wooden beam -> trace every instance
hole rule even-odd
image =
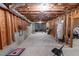
[[[4,23],[6,23],[5,19],[6,21],[5,16],[5,10],[4,10],[0,8],[0,18],[1,16],[0,21],[0,49],[2,49],[7,46],[7,42],[6,39],[7,41],[6,32],[6,24]]]
[[[7,36],[7,45],[10,45],[12,42],[12,28],[10,27],[12,27],[11,23],[11,19],[10,12],[6,11],[5,11],[6,23]]]
[[[39,10],[18,10],[18,12],[42,12]],[[65,12],[65,10],[61,10],[59,9],[57,10],[48,10],[43,12]]]
[[[65,17],[67,16],[63,15],[62,14],[62,19],[64,22],[63,31],[63,35],[65,38],[65,28],[66,30],[65,23]],[[65,40],[64,38],[63,41]]]
[[[20,12],[25,11],[27,12],[28,10],[28,12],[33,11],[38,11],[39,12],[43,9],[36,8],[32,8],[28,9],[26,8],[22,8],[17,10]],[[50,12],[55,11],[64,11],[64,9],[60,9],[56,8],[55,9],[51,8],[51,9],[45,11],[52,11]]]
[[[56,11],[52,12],[44,12],[41,14],[63,14],[65,12],[61,11]],[[34,12],[30,12],[26,11],[28,12],[21,12],[19,13],[26,14],[40,14],[42,12],[36,12],[38,11]]]
[[[65,18],[66,22],[66,45],[68,48],[68,22],[69,18],[67,17],[70,15],[66,14],[66,20]]]
[[[14,42],[15,41],[14,34],[15,36],[14,25],[14,19],[13,14],[10,14],[11,18],[11,25],[12,31],[11,29],[12,37],[12,41]]]
[[[74,14],[72,18],[79,18],[79,13],[75,14]]]
[[[18,12],[29,12],[40,13],[49,13],[60,12],[66,12],[64,10],[60,10],[48,11],[41,12],[39,11],[34,11],[30,10],[32,11],[27,10],[23,10]]]
[[[73,45],[73,23],[72,12],[71,13],[71,23],[70,34],[70,46],[72,49]]]
[[[0,29],[0,49],[3,49],[2,43],[1,34],[1,27]]]

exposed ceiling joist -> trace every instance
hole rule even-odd
[[[51,19],[52,21],[52,19],[57,17],[58,16],[63,14],[68,10],[70,10],[77,7],[79,4],[69,3],[71,4],[67,3],[56,3],[46,4],[49,5],[49,7],[46,11],[46,9],[42,11],[41,12],[42,8],[38,8],[42,5],[39,3],[40,4],[31,3],[33,4],[29,3],[24,4],[26,5],[16,8],[20,13],[24,15],[29,19],[32,21],[39,21],[39,17],[40,18],[44,21],[47,21]],[[45,4],[43,4],[43,6],[47,5]]]

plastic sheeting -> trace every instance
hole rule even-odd
[[[64,20],[59,19],[56,23],[57,27],[57,31],[56,35],[57,37],[55,38],[59,39],[62,39],[63,37],[63,33],[64,27],[63,29],[64,25]]]

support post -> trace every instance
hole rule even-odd
[[[65,18],[66,22],[66,47],[68,47],[68,14],[66,14],[66,20]]]
[[[73,16],[71,12],[71,21],[70,33],[70,46],[72,49],[73,45],[73,17],[72,16]]]

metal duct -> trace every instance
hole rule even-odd
[[[30,21],[24,16],[17,11],[13,8],[11,9],[10,9],[12,13],[13,13],[25,20],[27,20],[28,22],[32,22]]]
[[[24,19],[31,23],[31,21],[30,21],[23,15],[16,10],[17,7],[24,5],[25,4],[18,4],[20,5],[17,4],[13,7],[11,7],[9,8],[11,12],[15,14],[23,19]]]
[[[24,20],[28,21],[30,23],[32,22],[28,20],[25,16],[18,12],[15,8],[21,6],[25,4],[18,4],[14,6],[9,8],[10,9],[8,10],[17,16],[23,19]],[[0,7],[6,9],[8,9],[8,8],[6,7],[7,6],[2,3],[0,3]]]
[[[17,8],[18,7],[26,5],[23,3],[20,3],[16,4],[10,7],[13,8]]]
[[[30,23],[32,22],[30,21],[23,15],[16,10],[17,7],[25,5],[26,4],[16,4],[16,5],[9,8],[11,12],[15,14],[23,19],[28,21]]]
[[[2,3],[0,3],[0,7],[5,9],[9,9]]]

